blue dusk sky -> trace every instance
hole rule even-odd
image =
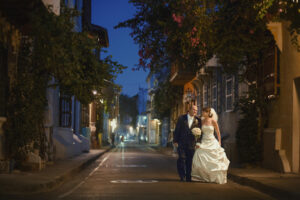
[[[124,74],[119,74],[115,82],[123,87],[121,92],[130,96],[137,94],[139,87],[147,88],[146,78],[148,73],[142,70],[136,71],[132,71],[136,64],[138,64],[139,59],[138,52],[138,45],[134,43],[134,42],[130,35],[131,30],[127,28],[122,28],[116,29],[112,28],[120,22],[133,18],[135,12],[135,7],[126,0],[92,0],[92,23],[103,27],[107,29],[108,33],[109,41],[109,47],[105,49],[108,53],[100,55],[103,57],[107,55],[112,55],[114,61],[116,61],[123,65],[129,67],[122,73]]]

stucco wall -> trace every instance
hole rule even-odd
[[[46,7],[51,6],[51,8],[54,14],[55,13],[56,15],[60,15],[60,0],[42,0],[44,4]]]
[[[300,53],[296,51],[296,48],[292,45],[290,36],[287,30],[287,23],[283,23],[282,30],[283,45],[281,54],[280,59],[280,96],[275,101],[271,103],[269,113],[270,114],[269,121],[269,128],[282,128],[282,149],[286,150],[287,157],[290,163],[290,165],[293,166],[292,152],[293,136],[293,117],[292,119],[293,111],[293,89],[294,79],[300,76]],[[292,171],[296,171],[292,167]]]
[[[231,162],[231,164],[237,164],[238,162],[238,158],[236,146],[236,141],[235,137],[239,118],[238,113],[234,112],[223,112],[219,114],[219,121],[218,121],[222,139],[223,137],[225,138],[222,145],[225,149],[226,154],[228,158]]]

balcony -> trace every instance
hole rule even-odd
[[[183,85],[188,82],[192,80],[196,75],[197,74],[190,69],[184,69],[184,68],[174,64],[171,68],[171,73],[170,82],[174,85]]]

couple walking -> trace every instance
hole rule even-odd
[[[221,146],[221,138],[217,120],[217,115],[212,108],[203,108],[201,119],[196,116],[197,110],[197,106],[192,105],[189,110],[188,114],[180,116],[177,122],[174,134],[174,138],[173,142],[178,151],[177,169],[181,181],[185,180],[188,182],[192,181],[212,182],[220,184],[223,184],[227,182],[227,170],[230,162],[227,158],[223,148]],[[194,133],[193,135],[194,130],[201,131],[201,140],[196,138]],[[215,130],[219,139],[217,140],[214,135]]]

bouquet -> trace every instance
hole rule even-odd
[[[201,134],[201,129],[197,127],[196,127],[191,130],[193,135],[195,136],[196,140],[200,138]]]

